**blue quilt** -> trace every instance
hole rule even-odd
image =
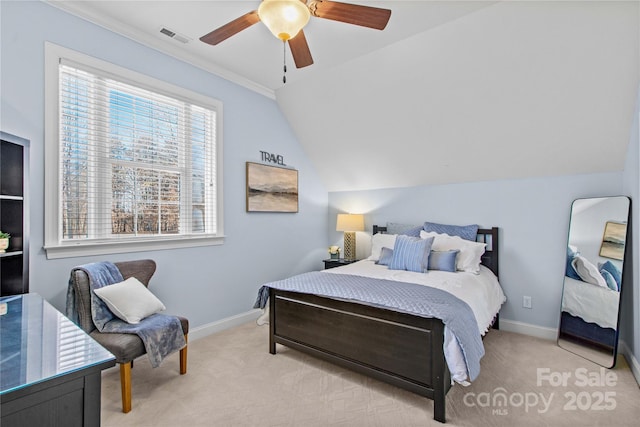
[[[424,317],[441,319],[457,340],[463,354],[470,380],[475,380],[480,372],[480,360],[484,355],[484,349],[474,314],[468,304],[448,292],[436,288],[408,283],[343,274],[331,274],[318,271],[302,274],[278,281],[265,284],[259,290],[254,308],[265,308],[269,295],[270,288],[356,301],[364,304],[386,308]]]
[[[92,290],[120,282],[124,280],[119,270],[114,264],[107,262],[97,262],[83,265],[75,268],[85,271],[90,279],[91,299],[91,312],[94,323],[99,331],[105,333],[124,333],[137,334],[143,342],[152,367],[158,367],[164,358],[185,346],[186,342],[180,321],[177,317],[157,313],[143,319],[137,324],[130,324],[116,317],[102,300],[96,296]],[[67,295],[67,317],[78,324],[78,318],[73,287],[70,280]]]

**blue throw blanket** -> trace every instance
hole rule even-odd
[[[139,324],[130,324],[116,317],[107,306],[93,291],[98,288],[120,282],[124,280],[119,270],[114,264],[107,262],[101,262],[82,265],[75,268],[85,271],[89,277],[91,296],[91,312],[94,324],[99,331],[105,333],[124,333],[137,334],[143,342],[152,367],[158,367],[163,359],[170,354],[183,348],[186,344],[180,321],[177,317],[160,314],[154,314],[144,319]],[[75,293],[70,279],[67,295],[67,317],[78,324],[78,314],[75,305]]]
[[[484,349],[474,314],[468,304],[448,292],[436,288],[408,283],[343,274],[332,274],[316,271],[295,276],[279,281],[266,284],[260,288],[254,308],[264,308],[269,297],[269,288],[299,292],[356,301],[366,304],[390,309],[424,317],[441,319],[457,339],[465,359],[470,380],[475,380],[480,371],[480,360],[484,355]]]

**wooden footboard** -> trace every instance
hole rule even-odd
[[[277,343],[299,350],[424,396],[434,400],[434,419],[445,423],[445,396],[451,386],[450,374],[443,354],[444,325],[440,319],[424,318],[351,302],[292,292],[278,290],[271,288],[270,293],[270,335],[269,352],[275,355]]]

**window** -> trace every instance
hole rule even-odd
[[[45,249],[49,258],[71,256],[206,245],[222,243],[221,146],[220,130],[222,110],[220,102],[48,43],[47,48],[47,125],[46,156],[47,160]]]

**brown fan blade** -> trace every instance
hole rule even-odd
[[[311,55],[310,50],[305,37],[303,30],[300,30],[298,34],[292,39],[288,41],[294,61],[296,65],[296,68],[302,68],[313,64],[313,59]]]
[[[230,37],[251,26],[260,21],[257,11],[252,11],[228,23],[205,35],[200,38],[201,41],[212,45],[216,45]]]
[[[381,30],[385,28],[390,18],[391,10],[366,6],[338,2],[326,0],[317,0],[310,2],[309,7],[311,14],[317,17],[371,28]]]

